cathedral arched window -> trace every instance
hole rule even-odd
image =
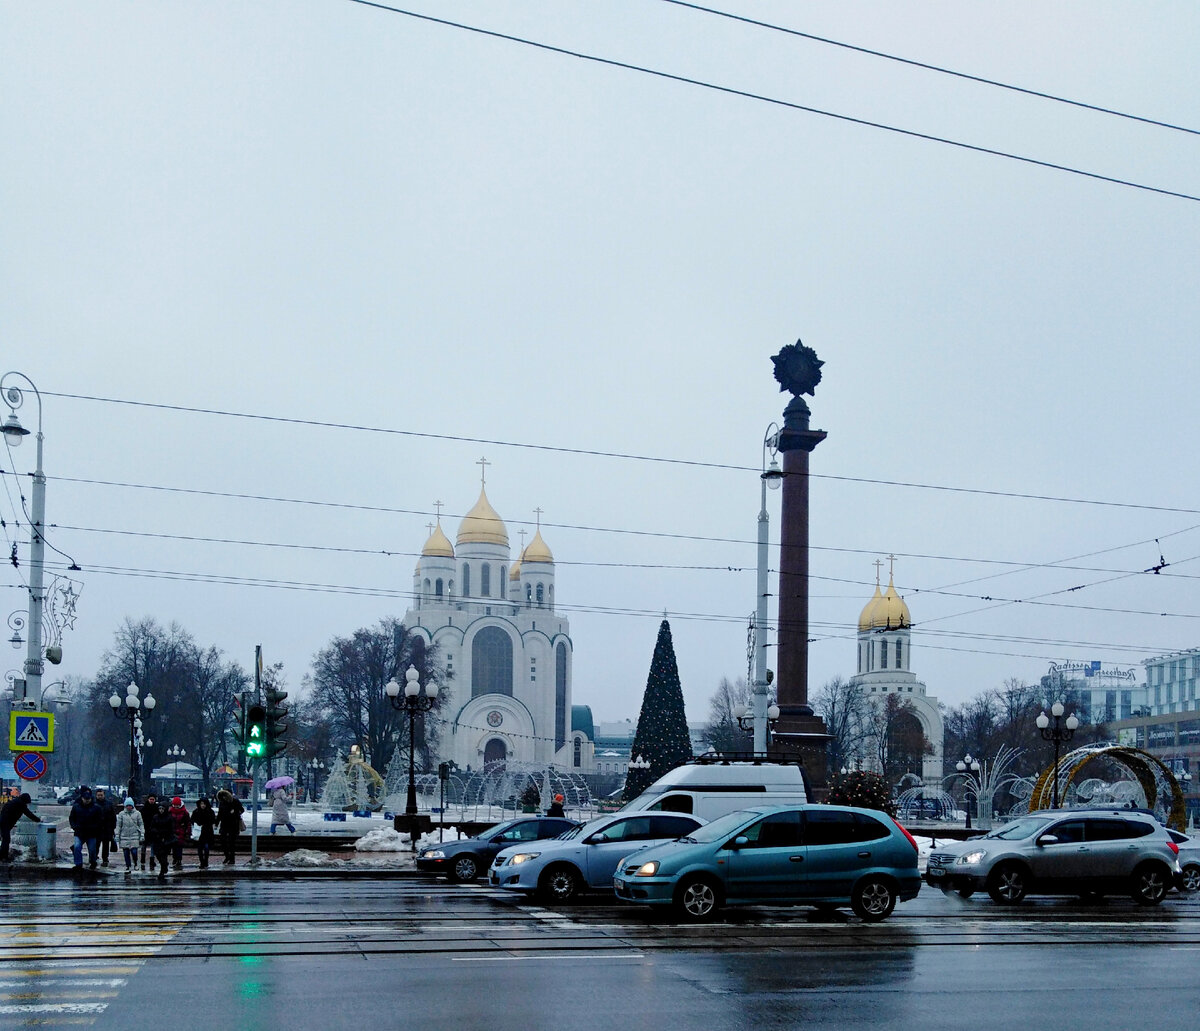
[[[469,597],[471,592],[470,583],[470,568],[468,564],[464,563],[462,567],[462,593],[463,597]]]
[[[455,584],[453,580],[449,580],[447,586],[448,596],[453,599],[455,592]]]
[[[881,668],[886,669],[888,665],[888,642],[885,640],[881,642]]]
[[[444,583],[442,578],[438,578],[435,583],[434,588],[435,597],[439,599],[443,598],[444,590]]]
[[[532,602],[532,585],[527,583],[526,586],[526,601],[528,607]]]
[[[481,567],[480,584],[480,594],[484,597],[490,597],[490,563],[483,563]]]
[[[548,588],[548,605],[552,610],[554,606],[554,587],[552,583]]]
[[[472,697],[488,694],[513,695],[513,645],[509,634],[500,627],[490,626],[482,629],[475,635],[472,645]]]
[[[536,590],[536,603],[539,608],[543,607],[544,601],[544,584],[538,583]]]
[[[574,739],[573,762],[573,766],[577,768],[581,767],[582,749],[582,740],[579,736]]]
[[[555,722],[556,750],[562,748],[567,736],[567,651],[565,643],[560,642],[557,646],[555,652]]]
[[[431,592],[431,581],[427,578],[424,582],[424,592],[425,596],[429,596]]]
[[[895,665],[897,669],[903,668],[902,661],[902,642],[897,639],[895,647]]]

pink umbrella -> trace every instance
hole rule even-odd
[[[276,788],[290,786],[294,784],[294,777],[284,775],[275,777],[267,781],[264,785],[264,790],[270,791]]]

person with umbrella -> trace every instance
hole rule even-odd
[[[294,782],[291,777],[281,776],[270,780],[263,786],[267,790],[275,789],[272,810],[270,833],[274,835],[276,826],[283,825],[287,827],[290,833],[295,834],[296,830],[290,819],[285,788]]]

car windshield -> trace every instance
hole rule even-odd
[[[759,814],[755,812],[742,810],[728,814],[717,819],[692,831],[683,839],[699,843],[710,843],[721,839],[730,835]]]
[[[1012,840],[1022,839],[1033,835],[1044,828],[1049,821],[1045,818],[1025,817],[1014,821],[1001,828],[988,833],[985,837],[993,839]]]

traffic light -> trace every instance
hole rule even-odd
[[[286,691],[270,687],[265,690],[267,724],[266,728],[267,756],[272,758],[286,750],[287,744],[285,740],[289,727],[285,720],[289,708],[283,704],[288,695]]]
[[[245,717],[244,750],[247,757],[253,760],[262,760],[267,758],[267,711],[262,705],[252,704],[246,711]]]

